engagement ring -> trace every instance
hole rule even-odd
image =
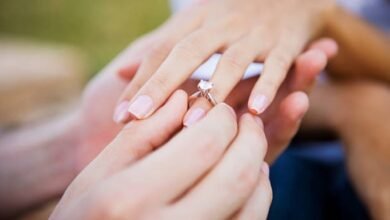
[[[212,82],[201,80],[197,86],[199,91],[190,96],[190,101],[196,99],[196,98],[200,98],[202,97],[209,101],[213,106],[217,105],[217,104],[216,100],[213,97],[210,92],[213,87],[214,86]]]

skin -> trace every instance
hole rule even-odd
[[[124,70],[139,66],[139,69],[133,81],[129,84],[119,100],[118,105],[129,104],[129,114],[117,122],[126,122],[132,118],[141,119],[147,118],[163,104],[172,92],[185,82],[194,70],[211,55],[216,52],[222,52],[223,56],[211,81],[215,84],[212,94],[218,102],[224,101],[239,82],[247,66],[254,61],[265,62],[265,69],[263,75],[258,79],[251,92],[248,102],[249,109],[252,113],[259,114],[264,112],[274,99],[280,86],[282,85],[293,62],[302,51],[312,37],[316,36],[323,25],[327,13],[333,9],[334,2],[330,0],[315,1],[297,0],[285,0],[277,2],[270,0],[247,0],[243,1],[227,0],[216,0],[212,1],[203,1],[175,15],[160,28],[135,43],[133,50],[137,51],[137,57],[129,60]],[[194,104],[193,108],[203,108],[205,112],[210,108],[199,102]],[[280,15],[276,19],[275,14]]]
[[[267,147],[262,123],[260,119],[248,114],[242,116],[238,124],[234,110],[225,104],[218,105],[200,122],[195,126],[182,130],[170,139],[177,129],[181,128],[181,121],[187,109],[187,94],[182,91],[176,91],[163,107],[147,120],[130,122],[113,141],[75,180],[69,187],[50,219],[181,219],[185,218],[200,219],[230,219],[234,215],[234,219],[248,219],[249,216],[258,219],[266,219],[272,197],[272,193],[268,177],[268,168],[263,162]],[[150,150],[158,149],[150,154]],[[203,141],[198,141],[201,136]]]
[[[84,91],[81,106],[73,114],[33,127],[29,127],[10,135],[3,136],[0,142],[0,176],[8,181],[1,181],[0,188],[0,194],[8,196],[0,196],[0,216],[7,217],[18,214],[22,211],[40,204],[61,195],[69,184],[92,159],[103,150],[118,133],[123,126],[114,123],[111,118],[116,101],[137,69],[136,66],[125,71],[120,71],[120,77],[116,74],[128,61],[138,57],[138,51],[131,47],[124,51],[105,68],[89,83]],[[300,123],[299,116],[303,115],[307,107],[307,97],[298,90],[304,91],[309,89],[315,77],[327,63],[325,57],[331,57],[335,52],[335,45],[333,41],[325,40],[313,45],[309,50],[296,60],[296,67],[295,75],[301,75],[296,82],[295,89],[289,90],[292,96],[284,101],[282,106],[280,101],[272,104],[281,111],[276,111],[273,117],[280,118],[276,122],[270,121],[265,124],[265,130],[270,142],[269,152],[281,151],[289,141]],[[240,115],[248,110],[241,104],[242,98],[236,95],[228,98],[229,104],[233,105]],[[237,88],[238,94],[243,92],[249,93],[247,85],[243,83]],[[269,128],[272,123],[273,129],[284,132],[275,132],[272,136]],[[30,194],[20,193],[28,186]],[[104,105],[97,104],[96,100],[104,99]],[[272,161],[276,155],[271,157],[267,156],[267,161]],[[13,184],[17,180],[19,184]],[[38,182],[36,176],[40,177]],[[191,85],[191,81],[186,84]]]
[[[124,71],[122,67],[137,55],[136,51],[132,48],[124,51],[96,76],[87,86],[83,94],[81,106],[71,115],[57,119],[33,128],[27,128],[22,131],[2,138],[0,142],[0,174],[2,178],[6,176],[9,181],[0,183],[0,193],[8,196],[0,196],[1,209],[0,216],[10,216],[59,196],[79,172],[109,144],[123,127],[112,121],[113,110],[117,100],[137,70],[136,66]],[[296,60],[294,75],[299,77],[290,77],[296,86],[285,86],[285,93],[281,95],[279,101],[273,103],[275,109],[280,109],[271,116],[279,120],[264,120],[265,132],[269,141],[269,155],[275,150],[274,156],[267,156],[267,161],[272,161],[286,146],[292,137],[300,123],[300,119],[307,109],[307,96],[300,91],[308,91],[316,76],[326,64],[326,57],[330,57],[337,51],[334,42],[325,40],[312,45],[310,49]],[[232,96],[227,99],[240,115],[247,111],[245,104],[241,104],[241,98],[237,96]],[[250,93],[247,84],[243,83],[236,91]],[[36,176],[40,176],[41,181],[46,183],[45,187],[36,180]],[[20,193],[26,188],[30,189],[30,194]],[[13,184],[16,177],[19,184]],[[96,101],[104,99],[104,104]],[[274,133],[270,130],[281,131]],[[48,168],[47,164],[52,164]]]
[[[326,36],[336,40],[340,46],[339,53],[330,63],[328,70],[329,75],[335,78],[347,80],[364,78],[367,79],[390,83],[390,62],[387,61],[390,59],[390,41],[389,32],[384,32],[384,30],[380,30],[353,13],[346,11],[341,8],[337,8],[337,10],[333,10],[331,15],[327,17],[327,22],[324,29],[324,36]],[[360,42],[366,42],[363,44]]]
[[[275,100],[265,112],[260,116],[264,122],[266,136],[270,147],[266,158],[267,162],[272,163],[277,157],[287,146],[291,139],[295,134],[300,124],[302,118],[307,110],[309,105],[307,96],[310,92],[311,88],[314,84],[316,78],[322,69],[326,67],[327,61],[336,55],[338,48],[336,43],[332,40],[324,38],[313,43],[306,52],[297,57],[295,64],[295,68],[291,70],[287,78],[276,95]],[[233,107],[238,115],[248,112],[246,104],[252,88],[258,79],[254,78],[240,82],[234,89],[230,96],[227,97],[226,102]],[[119,70],[119,76],[123,79],[129,81],[131,76],[135,74],[138,69],[134,67],[132,68]],[[180,87],[191,95],[196,89],[197,81],[188,80]],[[201,99],[197,101],[202,103],[210,108],[208,101]],[[137,50],[129,49],[129,58]],[[186,119],[190,111],[186,115],[183,120],[186,127]],[[141,48],[143,44],[138,44]]]
[[[364,80],[359,81],[343,82],[331,82],[317,86],[313,91],[311,98],[311,106],[304,123],[304,127],[317,128],[316,124],[321,121],[321,129],[331,129],[339,135],[344,145],[348,171],[355,188],[367,206],[373,219],[387,219],[390,215],[388,207],[390,206],[390,164],[389,160],[390,156],[390,139],[388,133],[390,129],[390,120],[388,119],[390,92],[388,84]]]

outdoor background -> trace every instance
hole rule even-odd
[[[30,124],[41,123],[61,115],[71,112],[78,107],[87,82],[121,51],[137,38],[157,27],[167,19],[170,13],[168,0],[0,0],[0,138],[7,133],[16,132]]]
[[[136,38],[161,24],[169,16],[169,9],[167,0],[0,0],[0,37],[23,39],[53,44],[62,44],[77,48],[87,57],[88,77],[90,77],[100,69],[123,48]]]

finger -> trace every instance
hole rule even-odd
[[[277,92],[277,94],[272,103],[262,115],[265,124],[274,119],[275,112],[277,112],[281,101],[287,96],[291,94],[292,92],[301,91],[308,93],[314,84],[317,78],[321,71],[325,68],[327,61],[326,53],[321,49],[319,49],[313,46],[309,50],[298,56],[295,62],[295,68],[292,69]]]
[[[266,125],[271,121],[273,121],[277,112],[279,112],[280,107],[280,103],[289,95],[294,92],[301,91],[308,93],[311,88],[314,84],[318,75],[325,66],[327,60],[323,52],[317,49],[309,49],[309,50],[296,58],[295,67],[289,74],[285,81],[279,89],[275,98],[272,104],[268,107],[266,111],[262,113],[262,117]],[[273,139],[272,135],[270,138]]]
[[[134,118],[141,119],[148,117],[161,105],[170,94],[186,80],[197,67],[213,53],[222,47],[226,41],[227,35],[223,34],[223,30],[218,30],[222,28],[203,28],[203,29],[196,31],[176,45],[172,51],[156,72],[138,92],[134,98],[130,101],[129,111]]]
[[[113,74],[115,76],[119,76],[119,80],[120,79],[124,81],[129,81],[133,78],[138,67],[141,61],[140,57],[143,57],[144,50],[141,50],[144,44],[149,41],[153,37],[151,35],[147,35],[129,46],[110,62],[111,63],[99,72],[101,72]],[[124,66],[128,66],[127,68],[123,69]]]
[[[220,104],[213,109],[204,119],[195,126],[184,130],[172,139],[160,149],[132,167],[121,172],[118,177],[113,179],[113,184],[121,183],[122,187],[116,186],[115,188],[125,189],[126,195],[137,195],[143,197],[147,197],[148,202],[157,204],[170,202],[179,196],[184,192],[203,176],[220,158],[231,141],[235,136],[237,128],[235,115],[231,108],[224,104]]]
[[[334,40],[330,38],[323,38],[319,40],[318,40],[310,45],[309,49],[317,49],[323,51],[326,55],[328,59],[330,59],[334,57],[338,52],[338,45],[335,40]]]
[[[335,41],[331,39],[326,38],[319,40],[310,45],[309,50],[304,53],[297,58],[295,62],[295,67],[290,86],[290,91],[301,91],[308,92],[314,84],[316,78],[322,70],[326,67],[328,60],[335,56],[337,53],[338,47]]]
[[[262,118],[264,118],[264,123],[268,124],[269,119],[274,119],[274,113],[278,110],[274,108],[279,108],[279,103],[287,96],[293,92],[302,91],[308,93],[314,84],[318,76],[325,67],[327,63],[327,56],[323,48],[317,47],[318,43],[314,43],[317,45],[312,46],[309,50],[298,56],[295,62],[295,68],[292,69],[279,89],[275,98],[274,99],[273,104],[268,107],[266,111],[262,113]]]
[[[89,187],[97,182],[101,181],[108,176],[112,175],[125,166],[133,163],[146,155],[151,151],[165,142],[177,129],[181,127],[182,118],[187,109],[187,96],[185,92],[181,91],[177,91],[159,111],[152,117],[146,120],[129,123],[119,134],[87,167],[80,176],[76,179],[72,185],[78,186],[77,189],[68,190],[73,192],[72,196],[66,193],[65,197],[67,201],[74,195],[79,195]]]
[[[282,100],[280,106],[275,114],[273,118],[266,126],[265,131],[268,138],[269,143],[269,147],[266,159],[267,162],[272,163],[279,154],[286,148],[293,137],[296,133],[303,117],[307,111],[309,106],[308,98],[306,94],[302,92],[294,92]]]
[[[117,73],[120,78],[126,81],[129,81],[138,69],[143,59],[147,54],[149,50],[147,49],[149,48],[154,44],[157,39],[157,35],[153,32],[143,37],[142,37],[134,42],[124,50],[121,54],[125,56],[123,59],[122,63],[118,66],[118,69]]]
[[[289,83],[290,91],[300,91],[309,92],[315,81],[317,77],[321,72],[326,67],[327,61],[326,53],[318,49],[312,48],[306,52],[301,55],[296,59],[294,72],[292,73],[292,77]]]
[[[285,46],[285,44],[281,44],[276,48],[271,51],[266,60],[264,64],[264,71],[258,81],[255,85],[252,92],[249,100],[248,107],[251,112],[255,114],[259,114],[263,113],[273,100],[280,86],[283,82],[291,66],[294,59],[300,51],[294,48],[290,49],[288,48],[292,46]]]
[[[262,220],[266,220],[269,212],[270,207],[272,200],[272,191],[271,184],[269,178],[269,168],[267,163],[263,163],[261,170],[259,181],[258,185],[257,185],[256,189],[239,213],[232,218],[234,220],[255,220],[253,219]]]
[[[129,100],[155,72],[168,55],[176,43],[193,30],[198,28],[201,22],[200,10],[192,10],[190,11],[186,10],[187,13],[181,12],[171,19],[157,31],[153,32],[152,40],[148,41],[148,45],[145,44],[146,48],[140,54],[144,56],[141,64],[136,65],[132,63],[128,64],[128,66],[124,66],[121,75],[124,75],[126,71],[129,73],[137,68],[137,74],[126,88],[119,99],[117,109],[122,111],[126,108],[127,113],[123,113],[120,118],[119,115],[114,122],[119,123],[125,123],[129,121],[130,117],[130,113],[127,112],[127,108],[129,107]],[[188,13],[193,13],[193,16],[188,16]]]
[[[92,166],[96,168],[93,176],[98,177],[97,173],[101,173],[101,177],[111,174],[129,164],[133,163],[146,155],[150,152],[164,143],[170,136],[174,134],[177,129],[181,128],[181,121],[187,109],[187,96],[185,92],[180,90],[175,92],[163,107],[157,111],[155,115],[146,120],[140,121],[134,121],[125,126],[112,143],[107,146],[97,158],[94,162]]]
[[[172,206],[168,212],[173,216],[179,216],[179,219],[183,219],[187,216],[191,216],[194,219],[226,219],[238,210],[247,200],[253,192],[258,182],[259,172],[266,150],[266,140],[263,131],[263,126],[260,119],[248,114],[244,114],[240,121],[239,131],[238,135],[223,158],[209,174],[187,194]]]
[[[258,38],[259,40],[260,31],[253,31],[249,36],[242,39],[235,43],[225,51],[211,80],[214,86],[210,93],[217,102],[223,102],[236,85],[240,82],[247,68],[256,58],[258,56],[264,52],[268,46],[265,44],[260,44]],[[196,100],[193,104],[185,117],[184,124],[186,126],[190,126],[199,120],[212,106],[203,100]]]

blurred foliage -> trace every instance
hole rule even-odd
[[[91,74],[95,73],[101,68],[120,51],[132,41],[141,35],[155,28],[165,20],[169,13],[167,0],[0,0],[0,34],[22,37],[46,42],[63,43],[77,47],[86,53],[90,59]]]

